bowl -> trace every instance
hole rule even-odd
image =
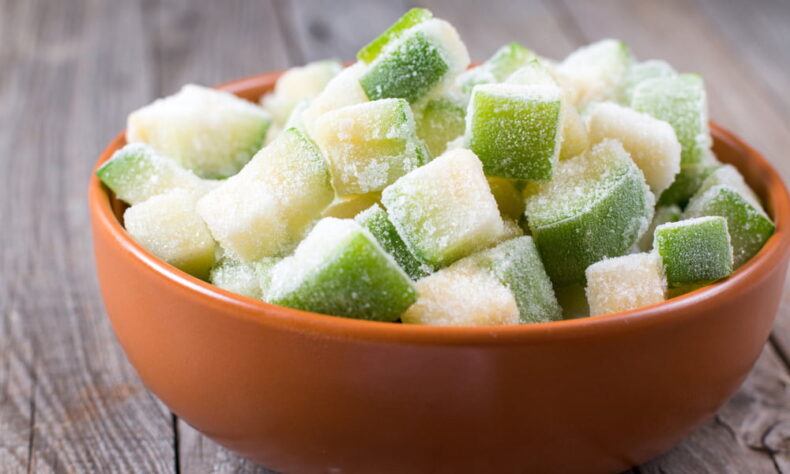
[[[526,472],[601,473],[622,471],[664,452],[707,421],[738,388],[761,353],[779,305],[790,253],[790,199],[778,174],[758,152],[721,127],[711,123],[717,157],[738,167],[765,203],[778,228],[757,256],[726,280],[663,303],[621,313],[541,324],[491,327],[425,327],[347,319],[279,307],[224,291],[179,271],[150,254],[131,239],[119,222],[122,207],[94,176],[89,183],[89,199],[97,273],[106,309],[121,345],[147,387],[185,421],[221,445],[271,469],[284,472],[409,473],[432,472]],[[253,101],[272,88],[279,73],[269,73],[220,86]],[[125,142],[122,133],[102,152],[97,167]]]

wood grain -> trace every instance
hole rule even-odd
[[[148,59],[155,78],[153,94],[145,102],[174,92],[186,82],[211,85],[262,72],[286,68],[290,63],[282,30],[271,1],[250,2],[237,0],[218,2],[207,0],[193,1],[176,0],[166,2],[144,1],[143,22],[148,39],[147,49]],[[180,420],[176,420],[176,429],[178,470],[185,473],[263,473],[268,472],[220,447]]]
[[[186,82],[210,84],[327,57],[353,61],[356,51],[411,6],[424,5],[455,25],[468,45],[473,60],[482,61],[504,42],[519,41],[543,55],[559,59],[583,43],[612,35],[626,41],[640,58],[663,57],[684,70],[702,72],[708,85],[713,119],[736,131],[764,153],[789,178],[790,164],[784,157],[790,141],[789,74],[790,4],[782,0],[764,0],[755,4],[711,0],[639,2],[625,0],[477,2],[470,0],[379,1],[255,0],[131,0],[117,3],[101,0],[28,1],[0,0],[0,187],[0,220],[5,228],[0,234],[0,472],[110,472],[271,473],[226,451],[174,417],[142,385],[119,348],[103,312],[95,282],[84,193],[93,160],[124,123],[126,114],[156,97],[172,93]],[[633,470],[640,473],[681,473],[790,472],[790,291],[786,291],[773,337],[744,386],[713,420],[669,453]]]
[[[0,457],[2,472],[173,472],[172,424],[168,411],[146,391],[126,361],[111,332],[96,288],[84,191],[94,158],[120,126],[127,111],[146,96],[147,78],[135,65],[144,62],[140,31],[139,6],[133,2],[114,5],[97,2],[74,0],[67,2],[6,2],[2,5],[3,31],[14,31],[0,46],[11,67],[3,66],[0,156],[2,161],[0,215],[5,230],[0,235],[0,251],[3,271],[2,326],[2,397],[5,402],[0,405],[4,448]]]

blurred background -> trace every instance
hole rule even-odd
[[[624,40],[639,59],[662,58],[682,71],[702,73],[707,83],[712,118],[746,139],[790,178],[790,46],[790,4],[788,0],[739,1],[695,0],[427,1],[371,0],[363,1],[187,0],[0,0],[0,350],[0,472],[266,472],[215,446],[179,420],[146,390],[124,358],[105,317],[95,281],[85,196],[88,177],[101,150],[124,126],[127,113],[190,82],[209,85],[327,57],[353,61],[356,51],[412,6],[426,6],[455,25],[476,61],[482,61],[507,41],[518,41],[542,55],[560,59],[579,46],[608,36]],[[633,472],[711,473],[790,472],[790,295],[787,291],[774,333],[754,371],[735,398],[712,421],[675,450]]]

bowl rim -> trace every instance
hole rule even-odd
[[[667,323],[671,320],[680,321],[693,317],[695,307],[716,301],[740,297],[750,286],[768,277],[776,266],[785,260],[790,249],[790,196],[778,172],[760,153],[725,128],[710,121],[711,131],[715,138],[755,162],[762,175],[765,203],[776,225],[776,230],[757,255],[726,279],[663,302],[631,310],[609,314],[541,323],[495,326],[423,326],[364,320],[321,314],[274,305],[223,290],[173,267],[144,249],[131,238],[115,216],[109,191],[97,178],[96,171],[125,141],[125,130],[106,146],[93,168],[88,187],[88,197],[91,219],[96,231],[104,231],[121,250],[138,260],[159,279],[183,294],[202,299],[205,304],[219,309],[223,316],[283,330],[307,331],[329,337],[405,344],[454,345],[504,345],[540,341],[586,337],[595,332],[630,332]],[[271,85],[280,72],[260,74],[221,84],[217,88],[236,93],[259,89]]]

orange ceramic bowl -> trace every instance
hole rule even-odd
[[[216,442],[271,469],[287,472],[406,473],[496,472],[501,473],[600,473],[621,471],[664,452],[708,420],[739,387],[760,354],[778,308],[790,254],[790,200],[780,177],[760,154],[727,131],[711,123],[718,158],[737,166],[764,201],[778,228],[759,254],[727,280],[661,304],[622,313],[550,323],[501,327],[423,327],[347,319],[284,308],[232,294],[194,278],[161,261],[132,241],[119,222],[120,205],[94,176],[88,185],[97,271],[106,309],[120,342],[145,384],[175,413]],[[277,73],[252,77],[222,86],[246,98],[255,99],[273,86]],[[122,134],[105,149],[97,166],[125,143]]]

